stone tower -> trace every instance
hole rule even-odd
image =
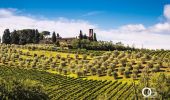
[[[94,32],[93,34],[93,29],[89,29],[89,40],[93,40],[93,36]]]

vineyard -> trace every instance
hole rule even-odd
[[[105,96],[108,98],[107,99],[111,100],[114,98],[125,98],[125,97],[130,99],[132,97],[132,93],[133,89],[132,90],[132,85],[125,83],[124,83],[117,81],[106,81],[88,80],[84,80],[80,78],[73,78],[65,76],[53,74],[51,73],[52,74],[43,71],[31,70],[33,69],[28,70],[15,68],[5,66],[1,66],[0,71],[0,75],[2,78],[5,77],[9,76],[11,77],[15,77],[19,79],[26,79],[35,80],[41,82],[46,88],[47,93],[49,96],[51,100],[61,100],[59,99],[66,100],[81,100],[79,99],[86,100],[91,100]]]
[[[70,52],[66,50],[53,50],[53,47],[44,45],[43,47],[34,45],[27,45],[23,46],[19,45],[5,45],[1,44],[0,49],[0,77],[14,77],[20,79],[27,79],[34,80],[38,81],[43,84],[48,95],[51,100],[92,100],[96,99],[103,100],[111,100],[124,99],[131,100],[134,96],[134,87],[132,84],[132,79],[138,80],[141,76],[143,71],[147,70],[151,73],[161,73],[159,72],[169,73],[170,69],[170,51],[160,50],[153,50],[119,51],[89,51],[85,53],[82,51],[77,52],[73,50]]]

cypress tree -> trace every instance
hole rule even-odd
[[[83,35],[81,29],[80,31],[79,38],[80,40],[83,39]]]
[[[19,35],[15,29],[11,34],[11,44],[19,44]]]
[[[9,29],[5,29],[2,39],[2,43],[9,44],[10,44],[11,40],[10,32]]]
[[[36,28],[35,32],[34,41],[34,43],[39,43],[40,38],[40,34]]]
[[[94,35],[93,40],[96,41],[97,41],[96,34],[95,32]]]
[[[52,42],[55,43],[56,41],[56,36],[55,32],[53,32],[52,37]]]
[[[58,32],[57,34],[57,38],[61,37],[60,36]]]

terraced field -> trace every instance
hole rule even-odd
[[[119,81],[106,81],[88,80],[84,80],[80,78],[74,78],[60,75],[56,74],[48,73],[43,71],[39,71],[30,69],[30,70],[15,68],[5,66],[1,66],[0,69],[0,77],[14,77],[20,79],[27,79],[34,80],[38,81],[43,84],[51,100],[92,100],[97,99],[104,98],[108,100],[113,100],[117,98],[127,99],[131,100],[131,99],[133,96],[133,92],[132,85],[125,82],[124,83]]]

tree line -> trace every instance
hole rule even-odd
[[[29,29],[17,30],[17,31],[15,30],[11,32],[10,31],[9,29],[6,29],[5,28],[4,33],[2,37],[2,43],[9,44],[17,44],[24,45],[30,43],[38,44],[40,41],[41,40],[43,40],[46,36],[50,35],[50,32],[48,31],[44,31],[40,33],[37,29]],[[56,42],[56,38],[60,36],[59,35],[58,32],[56,36],[55,32],[53,32],[52,38],[52,42]]]
[[[23,45],[31,43],[36,44],[40,43],[40,40],[46,39],[49,34],[50,36],[50,32],[48,31],[39,32],[37,29],[31,29],[15,30],[11,32],[10,31],[9,29],[5,29],[2,38],[2,43],[7,44],[18,44]],[[81,48],[79,49],[96,50],[128,50],[134,50],[134,47],[125,46],[120,42],[114,44],[110,41],[111,42],[105,41],[97,41],[96,33],[94,33],[93,37],[90,37],[86,36],[86,34],[83,35],[83,34],[80,30],[79,39],[76,39],[72,40],[71,45],[68,45],[69,48],[73,48],[76,49]],[[51,42],[53,43],[59,46],[60,46],[60,41],[57,41],[58,38],[61,38],[59,34],[54,32],[52,33]]]
[[[70,48],[76,49],[80,48],[78,49],[94,50],[103,50],[107,51],[118,50],[124,51],[125,50],[137,50],[133,47],[128,46],[124,46],[124,44],[120,42],[115,43],[115,44],[111,41],[91,41],[88,39],[75,39],[71,42],[71,46]]]

